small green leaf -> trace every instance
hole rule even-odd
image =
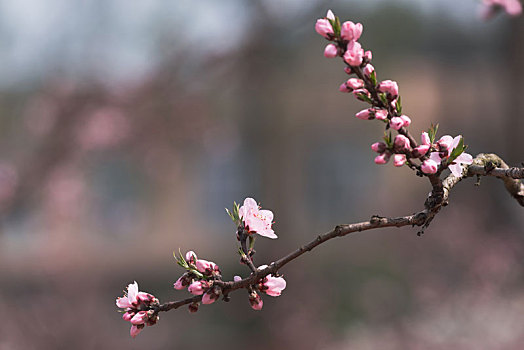
[[[463,141],[463,137],[462,136],[457,146],[452,151],[448,159],[447,163],[448,165],[452,163],[456,158],[462,154],[467,147],[465,146]]]
[[[401,96],[398,96],[398,98],[396,104],[396,109],[398,114],[402,114],[402,107],[401,100]]]
[[[379,97],[384,105],[385,106],[387,107],[388,105],[386,93],[381,93],[380,92]]]
[[[391,132],[387,133],[385,131],[384,136],[384,141],[386,144],[388,148],[393,148],[393,141]]]
[[[359,99],[370,104],[374,104],[373,103],[372,99],[365,94],[361,93],[358,93],[357,96]]]
[[[376,87],[377,83],[376,73],[377,72],[373,71],[370,76],[370,79],[373,86]]]
[[[249,237],[249,250],[252,250],[254,247],[255,242],[256,238],[255,236],[251,235]]]
[[[439,125],[439,124],[434,125],[432,124],[430,128],[428,130],[428,135],[430,139],[431,144],[433,144],[435,140]]]

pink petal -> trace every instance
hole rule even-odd
[[[448,166],[454,176],[459,177],[462,175],[462,167],[458,164],[452,164]]]
[[[126,308],[134,306],[132,304],[127,297],[120,297],[116,299],[116,305],[120,308]]]
[[[130,330],[130,334],[132,338],[134,338],[143,330],[143,326],[142,328],[138,328],[136,325],[132,325],[131,329]]]
[[[134,281],[134,283],[128,285],[128,296],[127,296],[130,302],[133,303],[137,301],[138,291],[139,293],[138,286],[138,285],[136,281]]]
[[[463,153],[457,157],[455,161],[456,162],[463,164],[472,164],[473,160],[473,156],[467,153]]]

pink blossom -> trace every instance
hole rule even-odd
[[[130,320],[130,321],[133,325],[137,325],[144,324],[145,322],[148,318],[147,313],[144,311],[140,311],[134,315]]]
[[[324,52],[324,56],[327,58],[335,58],[338,54],[338,49],[336,45],[332,44],[328,44],[325,48]]]
[[[367,61],[371,61],[372,59],[372,52],[368,50],[369,51],[365,51],[364,56],[367,60]]]
[[[454,176],[458,177],[462,175],[463,169],[463,165],[467,165],[472,164],[473,160],[473,158],[470,154],[463,152],[451,163],[448,167]],[[450,152],[457,147],[462,137],[461,135],[454,137],[452,148]]]
[[[127,308],[135,306],[139,303],[137,298],[138,294],[138,285],[136,281],[132,284],[129,284],[127,290],[127,295],[125,295],[116,299],[116,305],[120,308]]]
[[[430,146],[428,145],[421,145],[413,149],[413,156],[418,158],[426,154],[430,148]]]
[[[286,288],[286,281],[281,277],[275,277],[271,275],[269,275],[264,278],[264,282],[261,284],[260,289],[268,295],[276,297],[276,296],[280,296],[282,291]]]
[[[357,113],[356,114],[355,116],[360,119],[365,120],[367,120],[372,119],[373,115],[372,114],[372,109],[365,109]]]
[[[360,37],[362,33],[363,29],[363,27],[361,23],[356,24],[350,21],[347,21],[341,24],[341,37],[343,40],[352,41],[357,41]]]
[[[411,119],[406,115],[401,115],[400,118],[401,118],[403,122],[403,126],[406,127],[408,127],[411,123]]]
[[[318,19],[316,23],[315,28],[316,32],[321,35],[328,39],[329,39],[333,36],[334,32],[332,27],[331,24],[328,19]]]
[[[263,301],[259,295],[254,290],[249,296],[249,301],[252,308],[253,309],[258,311],[262,309],[263,305]]]
[[[217,265],[213,262],[208,261],[203,259],[198,259],[195,264],[196,266],[198,271],[209,275],[213,273],[214,272],[219,272],[219,270],[218,265]]]
[[[360,66],[362,63],[363,59],[364,51],[359,43],[354,41],[352,41],[348,44],[347,49],[343,57],[344,59],[349,65],[354,66]]]
[[[399,130],[404,125],[404,121],[399,117],[392,117],[390,121],[390,127],[395,130]]]
[[[429,145],[427,146],[431,145],[431,141],[428,133],[426,132],[422,132],[421,136],[421,140],[424,146],[425,145]]]
[[[185,259],[188,263],[195,264],[196,259],[197,261],[197,256],[194,251],[187,251],[185,255]]]
[[[353,72],[351,68],[352,67],[347,66],[343,68],[345,69],[344,70],[346,74],[351,75]]]
[[[376,152],[379,153],[383,153],[386,149],[387,146],[386,145],[384,142],[376,142],[371,145],[371,149]]]
[[[389,160],[391,155],[387,152],[385,152],[375,157],[374,162],[377,164],[386,164]]]
[[[399,167],[405,164],[407,159],[405,154],[395,154],[394,157],[394,165],[395,167]]]
[[[213,289],[210,289],[203,295],[202,300],[202,304],[204,304],[206,305],[214,303],[218,298],[219,297]]]
[[[274,239],[278,238],[271,227],[273,222],[273,213],[269,210],[261,210],[254,199],[250,198],[246,198],[243,204],[239,209],[239,214],[243,221],[245,226],[249,233],[256,233],[262,236]]]
[[[196,295],[202,295],[204,292],[204,287],[208,286],[206,285],[208,284],[202,281],[195,281],[189,285],[188,290],[191,294]]]
[[[368,64],[364,67],[363,72],[367,77],[371,76],[371,75],[374,71],[375,70],[373,65],[369,64]]]
[[[132,325],[131,329],[130,330],[130,334],[132,338],[134,338],[143,330],[144,326],[145,325],[136,326],[138,325]]]
[[[388,115],[388,111],[384,109],[379,109],[375,111],[375,118],[379,120],[384,120],[386,119]]]
[[[350,88],[354,90],[363,88],[364,86],[364,81],[360,79],[355,78],[351,78],[346,81],[346,85]]]
[[[334,21],[335,20],[335,16],[331,9],[330,9],[327,11],[326,18]]]
[[[439,165],[435,160],[431,159],[427,159],[422,163],[421,168],[422,172],[426,174],[434,174],[437,172]]]
[[[182,276],[174,283],[173,287],[177,290],[181,290],[185,288],[189,283],[186,276],[184,276],[186,275]]]
[[[152,311],[151,306],[159,306],[159,301],[152,295],[148,293],[139,291],[136,280],[133,284],[129,284],[127,290],[123,297],[116,298],[116,305],[120,308],[126,309],[122,318],[132,324],[130,331],[131,336],[134,337],[142,330],[145,325],[152,326],[158,321],[158,316]]]
[[[384,80],[379,84],[378,89],[380,92],[387,93],[394,97],[398,96],[398,85],[395,81],[389,80]]]
[[[397,135],[394,140],[394,144],[396,149],[401,150],[407,150],[407,151],[411,150],[410,143],[410,141],[406,136],[402,135]]]
[[[438,146],[440,151],[444,152],[445,151],[450,151],[452,146],[453,146],[453,137],[452,137],[449,135],[443,135],[437,142],[437,146]]]

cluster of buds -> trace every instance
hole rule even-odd
[[[116,305],[120,308],[124,309],[123,319],[131,323],[130,335],[134,338],[138,334],[139,334],[146,325],[149,326],[156,324],[159,318],[157,314],[152,308],[159,305],[159,300],[149,293],[139,291],[136,280],[133,284],[129,284],[127,288],[127,292],[124,292],[124,296],[116,299]]]
[[[202,295],[202,304],[210,304],[216,301],[221,294],[221,289],[212,282],[221,278],[219,266],[213,262],[202,259],[198,259],[196,254],[192,251],[188,251],[185,255],[185,259],[181,253],[179,257],[175,257],[179,265],[183,267],[186,271],[173,285],[174,289],[181,290],[187,287],[188,291],[194,295]],[[195,309],[195,305],[190,305],[190,311],[195,312],[198,308],[198,303]]]
[[[519,16],[522,12],[522,3],[518,0],[483,0],[482,3],[481,16],[486,20],[491,18],[497,13],[502,10],[506,12],[509,16]]]
[[[392,157],[395,166],[399,167],[405,164],[418,171],[419,175],[432,175],[448,167],[454,175],[461,174],[463,164],[471,164],[472,157],[466,153],[462,154],[465,148],[461,137],[453,138],[449,136],[445,136],[434,145],[436,130],[433,126],[429,132],[422,133],[422,144],[418,145],[407,130],[411,123],[411,118],[402,113],[402,107],[398,83],[391,80],[377,81],[375,69],[371,64],[372,56],[371,51],[364,51],[358,42],[363,30],[363,25],[349,21],[340,24],[340,20],[329,10],[325,18],[317,20],[315,28],[318,33],[331,42],[325,49],[324,55],[329,58],[341,56],[346,64],[344,71],[348,74],[357,76],[349,79],[339,87],[339,91],[351,93],[358,99],[367,103],[372,106],[356,113],[356,117],[363,120],[379,120],[386,124],[386,131],[383,142],[377,142],[371,145],[372,150],[378,153],[375,159],[375,164],[386,164]],[[388,130],[394,130],[399,133],[394,137]],[[418,159],[420,163],[415,164],[412,159]]]

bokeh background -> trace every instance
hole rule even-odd
[[[524,21],[501,16],[487,23],[478,18],[478,1],[438,0],[329,1],[271,0],[130,1],[118,0],[4,0],[0,2],[0,313],[0,349],[394,349],[521,349],[524,342],[524,214],[496,179],[483,179],[479,188],[472,178],[456,186],[450,203],[420,238],[412,228],[376,230],[331,241],[282,269],[289,285],[280,298],[265,296],[263,312],[252,311],[244,291],[233,293],[231,302],[204,306],[193,316],[184,308],[161,315],[159,324],[144,331],[134,340],[129,337],[129,323],[122,321],[114,302],[128,283],[137,280],[141,289],[152,293],[163,301],[185,298],[188,293],[171,288],[181,271],[172,257],[173,250],[195,250],[200,257],[218,262],[226,279],[248,271],[237,262],[235,228],[223,209],[251,195],[275,213],[277,240],[258,239],[256,263],[269,263],[337,224],[365,220],[374,214],[389,216],[410,214],[421,209],[430,187],[426,180],[414,176],[409,169],[375,165],[369,145],[380,138],[384,129],[376,123],[359,121],[353,115],[365,106],[337,89],[346,78],[341,61],[323,58],[324,40],[314,32],[314,22],[330,8],[342,18],[364,23],[363,46],[372,50],[379,78],[398,80],[405,113],[412,117],[414,135],[438,122],[442,133],[463,134],[470,153],[497,152],[513,166],[524,162],[524,85]]]

